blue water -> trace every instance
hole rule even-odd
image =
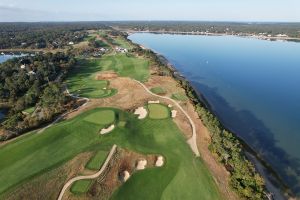
[[[0,55],[0,63],[4,62],[9,59],[13,58],[15,56],[9,55]]]
[[[0,63],[2,63],[9,59],[13,58],[15,56],[9,55],[0,55]],[[2,109],[0,109],[0,122],[5,116],[6,111]]]
[[[238,135],[271,164],[276,171],[295,192],[300,193],[300,68],[300,44],[289,42],[274,42],[255,39],[226,36],[202,36],[147,34],[137,33],[129,37],[133,42],[141,44],[165,56],[199,91],[208,101],[223,124]]]

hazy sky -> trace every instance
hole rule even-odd
[[[0,21],[91,21],[114,20],[197,20],[220,21],[295,21],[300,22],[300,0],[0,0]]]

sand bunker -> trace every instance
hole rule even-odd
[[[163,156],[158,156],[155,164],[156,167],[160,167],[163,166],[164,162],[164,160]]]
[[[123,181],[126,182],[130,177],[130,173],[128,171],[124,171],[123,174]]]
[[[159,104],[161,102],[158,100],[156,101],[148,101],[149,104]]]
[[[136,168],[137,170],[141,170],[145,169],[145,167],[147,164],[147,160],[143,159],[145,160],[142,160],[138,161],[137,167]]]
[[[177,110],[172,110],[171,113],[172,114],[172,118],[175,118],[177,115]]]
[[[97,74],[95,78],[97,79],[95,80],[104,80],[113,79],[118,77],[118,74],[116,72],[110,71],[106,71],[108,72],[104,72]]]
[[[144,107],[140,107],[136,109],[134,113],[135,115],[139,115],[138,118],[138,119],[142,119],[146,118],[147,114],[147,111]]]
[[[103,128],[100,132],[100,134],[106,134],[112,131],[115,127],[114,123],[113,125],[112,125],[107,128]]]

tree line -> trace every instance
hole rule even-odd
[[[36,49],[49,48],[51,49],[62,48],[69,44],[81,42],[88,34],[87,30],[94,29],[110,29],[102,23],[98,22],[88,22],[84,23],[82,22],[56,23],[52,23],[0,23],[0,49],[27,48]]]

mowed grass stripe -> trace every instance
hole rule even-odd
[[[82,194],[86,193],[89,189],[90,185],[91,187],[92,180],[81,180],[77,181],[73,184],[72,185],[70,191],[75,194]]]
[[[106,158],[108,153],[107,151],[98,151],[91,159],[87,164],[86,167],[87,168],[91,170],[99,170]]]

